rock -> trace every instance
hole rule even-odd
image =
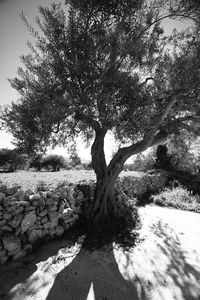
[[[51,205],[50,207],[49,205],[48,211],[51,212],[52,211],[56,211],[57,210],[57,206],[53,205]]]
[[[43,229],[42,234],[43,232],[43,236],[44,236],[48,235],[48,229]]]
[[[27,252],[25,253],[30,253],[32,250],[32,245],[29,243],[25,245],[24,250]]]
[[[70,223],[73,224],[74,222],[74,218],[72,217],[68,217],[70,218],[64,219],[64,223],[66,224]]]
[[[5,220],[10,220],[12,218],[12,214],[6,213],[4,213],[3,218]]]
[[[21,250],[17,253],[13,255],[12,260],[14,261],[20,258],[25,256],[26,255],[26,251],[24,250],[25,249]]]
[[[2,211],[4,209],[3,206],[0,205],[0,211]]]
[[[10,225],[5,225],[0,228],[4,231],[6,231],[11,232],[13,229]]]
[[[22,200],[24,201],[19,201],[20,205],[25,206],[26,207],[30,205],[30,202],[26,201]]]
[[[22,206],[20,206],[20,207],[16,209],[16,210],[12,212],[14,214],[12,215],[17,215],[22,213],[24,211],[24,207]]]
[[[3,238],[3,242],[4,248],[10,252],[17,250],[15,249],[20,249],[21,247],[21,239],[13,235],[8,235],[4,237]]]
[[[22,227],[18,226],[15,231],[15,234],[16,236],[19,235],[20,231],[21,233],[21,228]]]
[[[30,189],[29,188],[26,192],[26,195],[31,196],[29,195],[34,195],[35,193],[36,192]]]
[[[0,258],[4,256],[5,256],[6,252],[6,250],[4,249],[2,250],[0,250]]]
[[[0,222],[0,226],[4,226],[7,222],[6,220],[1,220]]]
[[[58,211],[60,214],[63,214],[64,210],[64,208],[65,207],[61,206]]]
[[[1,257],[0,258],[0,264],[2,264],[7,263],[5,262],[9,259],[8,258],[7,256],[3,256]]]
[[[21,189],[17,191],[14,195],[14,197],[16,197],[19,201],[23,201],[25,196],[25,192]]]
[[[43,224],[47,222],[48,222],[48,218],[49,217],[46,216],[42,217],[41,222]]]
[[[25,212],[27,212],[35,210],[36,208],[36,207],[32,205],[30,206],[29,206],[25,208]]]
[[[51,212],[50,213],[49,211],[48,216],[51,222],[52,221],[57,220],[60,216],[60,214],[58,212],[54,211]]]
[[[12,256],[18,254],[21,250],[21,248],[18,248],[12,251],[10,251],[6,254],[8,254],[8,256]]]
[[[14,217],[11,222],[11,226],[14,228],[16,228],[21,224],[23,217],[23,215],[21,214],[19,214],[15,216]]]
[[[41,229],[34,229],[30,231],[28,238],[28,240],[32,243],[34,242],[43,236],[42,231]]]
[[[45,207],[45,203],[44,199],[40,198],[42,199],[35,201],[35,200],[31,203],[34,205],[43,209]]]
[[[9,206],[6,208],[8,212],[10,212],[14,211],[21,206],[20,205],[19,203],[15,203],[14,205]]]
[[[56,236],[56,229],[54,228],[50,228],[49,231],[50,236],[53,237],[55,234]]]
[[[6,198],[4,193],[0,193],[0,204],[3,204],[5,200],[5,198]]]
[[[45,223],[43,226],[44,226],[44,229],[50,229],[57,226],[58,222],[58,220],[53,220],[55,221]]]
[[[26,231],[31,227],[32,227],[34,223],[35,223],[37,218],[35,212],[31,212],[26,215],[25,216],[21,224],[22,232],[22,234]]]
[[[40,197],[40,194],[34,193],[35,194],[30,194],[29,196],[29,200],[32,201],[40,199],[41,195]]]
[[[55,200],[51,198],[47,198],[45,199],[46,201],[46,205],[49,205],[47,206],[51,205],[55,205]],[[57,203],[56,204],[57,206]]]
[[[7,188],[6,192],[7,196],[11,196],[15,194],[21,187],[22,186],[14,186],[16,187]]]
[[[84,200],[84,194],[80,191],[79,190],[77,197],[76,195],[76,200],[80,201]]]
[[[39,216],[43,217],[47,215],[48,211],[49,210],[46,209],[42,210],[39,214]]]
[[[70,208],[66,208],[66,210],[65,208],[61,217],[63,219],[65,219],[69,217],[73,214],[73,210]]]
[[[57,227],[56,225],[55,231],[56,229],[56,234],[59,236],[63,234],[64,232],[64,228],[63,227],[58,225]]]

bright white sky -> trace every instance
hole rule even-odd
[[[20,17],[22,10],[30,23],[34,25],[34,19],[38,12],[37,8],[41,5],[47,6],[53,1],[43,0],[0,0],[0,105],[9,104],[17,99],[18,95],[16,91],[12,88],[6,78],[13,78],[16,74],[17,69],[20,64],[19,56],[30,52],[26,44],[27,40],[30,40],[30,36]],[[12,136],[3,131],[0,131],[0,148],[12,148]],[[176,27],[179,30],[189,26],[189,22],[182,23],[168,22],[165,21],[165,28],[169,31]],[[112,153],[114,144],[114,139],[108,135],[105,145],[105,150],[107,158],[108,159]],[[79,154],[81,158],[90,159],[90,149],[86,149],[80,141],[78,147]],[[65,156],[66,150],[60,148],[53,151]],[[55,3],[62,2],[58,0],[54,0]]]

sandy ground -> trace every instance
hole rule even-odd
[[[139,300],[143,299],[158,300],[200,300],[200,214],[155,206],[147,206],[139,209],[142,221],[142,227],[139,231],[141,240],[133,249],[126,251],[114,245],[110,245],[101,250],[97,250],[92,252],[84,250],[77,244],[71,247],[67,240],[55,241],[49,243],[40,248],[37,253],[30,256],[23,261],[14,263],[0,268],[0,299],[25,300],[94,300]]]

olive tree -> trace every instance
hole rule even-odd
[[[49,145],[65,144],[72,138],[82,135],[84,140],[92,143],[91,150],[92,166],[96,175],[96,188],[92,213],[94,219],[108,218],[113,211],[115,206],[114,185],[128,158],[145,150],[150,147],[166,140],[169,135],[185,128],[191,130],[198,127],[200,109],[199,94],[199,58],[197,54],[200,46],[199,40],[193,41],[190,34],[176,34],[176,37],[167,38],[161,25],[160,20],[167,18],[186,17],[185,13],[170,7],[170,1],[138,1],[132,0],[120,1],[72,0],[66,2],[66,11],[56,4],[46,7],[39,7],[40,17],[35,18],[40,31],[35,30],[22,14],[24,22],[35,39],[35,44],[28,43],[32,54],[20,57],[25,68],[19,68],[17,77],[10,80],[12,87],[18,91],[20,96],[17,102],[5,108],[2,118],[7,128],[13,135],[18,145],[30,152],[35,149],[43,149]],[[106,134],[111,131],[114,133],[116,139],[120,141],[121,145],[109,163],[105,161],[104,142]],[[166,53],[167,41],[179,46],[177,52],[171,50]]]

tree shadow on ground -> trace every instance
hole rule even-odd
[[[58,274],[46,300],[64,300],[68,299],[73,300],[84,300],[88,299],[103,300],[130,300],[139,300],[136,288],[134,284],[124,279],[120,271],[114,255],[112,243],[105,245],[101,248],[93,249],[88,248],[88,243],[90,243],[90,238],[86,237],[78,254],[69,265]]]
[[[162,278],[161,274],[154,271],[154,276],[159,277],[159,281],[161,285],[165,286],[167,282],[171,282],[179,291],[181,295],[181,299],[190,300],[200,300],[200,265],[198,259],[196,261],[197,264],[195,266],[195,255],[198,255],[193,250],[193,257],[187,257],[187,252],[183,250],[180,239],[174,231],[168,224],[163,224],[160,220],[154,226],[154,232],[157,237],[159,250],[164,259],[167,259],[168,263],[164,278]],[[157,269],[154,266],[152,269],[153,270]],[[173,299],[179,299],[174,297]],[[193,262],[190,260],[193,259]]]
[[[13,262],[9,262],[4,265],[0,266],[0,300],[6,300],[15,299],[15,292],[12,292],[12,288],[22,283],[27,289],[30,288],[30,295],[31,293],[31,285],[34,285],[34,281],[38,280],[37,276],[34,276],[37,270],[37,265],[38,263],[47,261],[50,257],[56,257],[56,256],[61,248],[64,248],[67,253],[67,249],[71,249],[79,240],[81,236],[81,233],[76,231],[72,229],[66,234],[61,237],[45,243],[42,247],[41,244],[35,246],[34,252],[25,257]],[[74,250],[74,256],[77,254]],[[32,276],[33,280],[29,280]],[[53,258],[52,259],[52,263],[54,263]]]

